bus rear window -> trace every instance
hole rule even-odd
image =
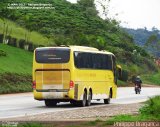
[[[70,49],[68,48],[39,48],[41,49],[36,49],[35,54],[35,58],[37,63],[65,63],[69,62],[70,54]]]

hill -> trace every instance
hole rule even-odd
[[[14,38],[16,38],[17,41],[21,39],[24,40],[28,39],[28,41],[36,45],[45,45],[49,43],[53,42],[53,40],[48,38],[41,34],[35,31],[30,31],[27,29],[21,26],[20,26],[16,23],[5,18],[0,18],[0,34],[4,34],[6,36],[10,36]]]
[[[53,38],[56,45],[61,45],[61,44],[65,45],[69,44],[84,45],[96,47],[100,49],[115,50],[118,48],[129,51],[135,49],[135,45],[134,45],[132,37],[131,37],[120,28],[117,21],[108,19],[104,20],[100,18],[97,14],[98,13],[92,0],[81,0],[76,4],[72,4],[64,0],[45,0],[47,1],[42,0],[36,1],[38,0],[21,0],[21,2],[26,3],[33,3],[37,4],[41,2],[41,3],[46,4],[44,3],[49,3],[56,9],[37,9],[39,10],[33,9],[7,9],[8,4],[7,4],[9,0],[5,0],[2,5],[0,12],[1,16],[9,19],[15,22],[31,31],[35,30],[36,31],[50,38]],[[53,43],[49,45],[55,45]],[[110,49],[114,46],[115,48]]]
[[[1,63],[0,61],[0,73],[11,72],[9,73],[13,73],[30,74],[31,76],[32,58],[33,53],[17,48],[2,44],[0,44],[0,51],[4,51],[2,52],[6,55],[1,56],[0,54]]]
[[[152,30],[150,30],[150,31],[144,28],[134,29],[128,28],[124,28],[124,30],[132,36],[133,36],[134,39],[136,43],[137,44],[141,46],[145,45],[145,44],[151,35],[157,35],[157,37],[160,41],[160,31],[157,29],[156,28],[152,28]]]
[[[117,57],[119,62],[126,64],[134,63],[134,64],[142,62],[140,61],[135,61],[131,58],[136,57],[133,55],[133,51],[137,50],[137,54],[140,54],[141,59],[146,58],[151,59],[148,53],[143,49],[135,45],[133,38],[119,26],[119,24],[116,20],[106,19],[104,20],[99,17],[96,8],[94,4],[94,0],[80,0],[77,4],[73,4],[64,0],[24,0],[20,0],[22,1],[16,0],[14,3],[23,3],[25,7],[31,7],[27,3],[37,4],[41,3],[46,4],[50,3],[50,5],[55,9],[7,9],[10,0],[5,0],[1,5],[1,9],[0,11],[1,17],[9,19],[16,22],[21,26],[24,27],[30,31],[36,31],[48,37],[53,39],[53,43],[49,43],[50,46],[55,45],[77,45],[90,46],[95,47],[101,50],[107,50],[113,52]],[[48,43],[43,44],[48,45]],[[140,64],[136,64],[139,66]],[[11,2],[10,5],[13,3]],[[18,6],[20,5],[15,5]]]
[[[146,50],[147,51],[148,51],[156,57],[160,57],[160,31],[157,29],[153,27],[151,31],[150,29],[150,31],[144,28],[145,29],[140,28],[142,29],[136,29],[124,28],[124,30],[132,36],[133,36],[133,38],[136,44],[140,46],[145,48]]]
[[[22,92],[31,91],[31,80],[32,66],[32,62],[33,56],[32,58],[33,53],[17,48],[2,44],[0,44],[0,61],[1,59],[0,66],[0,93],[7,93]]]

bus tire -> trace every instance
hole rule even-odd
[[[83,96],[83,100],[80,101],[80,105],[81,107],[85,107],[87,102],[87,95],[86,91],[84,91]]]
[[[77,105],[78,102],[74,100],[71,100],[70,102],[73,106],[77,106],[78,104]]]
[[[45,105],[48,107],[53,107],[57,105],[57,102],[53,100],[45,100]]]
[[[109,97],[110,98],[104,99],[104,104],[110,104],[110,101],[112,96],[112,92],[110,90]]]
[[[88,98],[86,105],[89,106],[91,105],[92,95],[91,91],[89,91]]]

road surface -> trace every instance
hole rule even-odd
[[[37,101],[33,99],[33,94],[31,93],[22,93],[20,94],[14,94],[4,95],[0,95],[0,119],[6,118],[10,118],[22,116],[39,114],[44,113],[54,112],[63,111],[81,108],[82,107],[76,107],[72,106],[69,102],[65,103],[59,103],[57,107],[51,108],[46,108],[43,101]],[[152,88],[153,87],[148,87],[142,88],[142,90],[141,94],[135,94],[134,89],[133,87],[125,87],[121,88],[118,88],[117,95],[117,99],[112,99],[111,101],[111,105],[120,104],[128,104],[142,102],[146,101],[149,97],[152,97],[156,95],[160,95],[160,87],[156,87]],[[92,102],[92,106],[100,106],[98,107],[104,106],[103,101],[103,100],[98,101],[94,100]]]

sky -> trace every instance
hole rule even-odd
[[[108,16],[109,18],[113,18],[121,22],[120,25],[124,27],[133,28],[142,28],[146,27],[147,29],[151,30],[152,27],[155,27],[159,29],[160,31],[160,0],[111,0],[109,4],[109,12]],[[98,10],[102,12],[102,9],[100,5],[96,4]],[[103,1],[108,1],[106,0],[95,0],[98,1],[102,2],[107,6],[108,4]],[[66,0],[76,4],[76,2],[78,0]],[[99,15],[103,18],[105,17],[101,14]]]

